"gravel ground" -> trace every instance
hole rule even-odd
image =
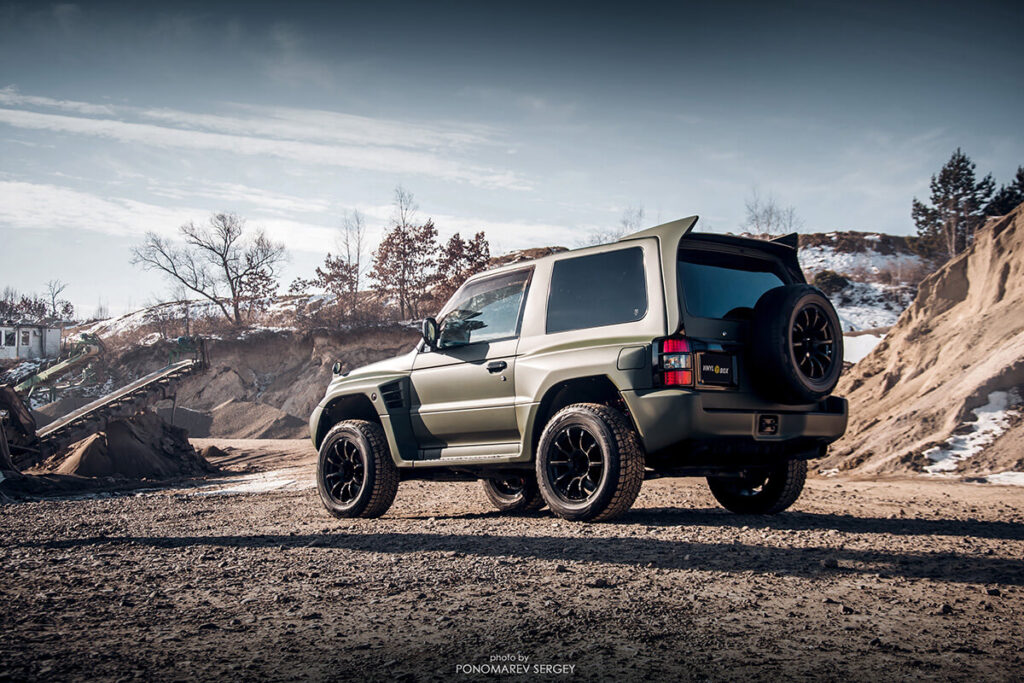
[[[309,483],[311,458],[299,441],[290,454],[278,441],[274,455],[261,454],[259,444],[230,444],[224,464],[240,472],[294,465],[280,488],[251,494],[206,495],[211,489],[161,491],[84,500],[49,500],[0,506],[2,586],[0,590],[0,680],[49,679],[176,680],[222,678],[365,680],[621,679],[950,679],[1021,680],[1024,635],[1024,489],[934,481],[812,480],[792,511],[773,517],[735,516],[718,508],[701,480],[648,480],[633,511],[617,522],[591,525],[559,521],[546,511],[521,517],[491,512],[477,484],[403,482],[394,508],[380,520],[336,520],[325,515]]]

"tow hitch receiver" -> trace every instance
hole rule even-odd
[[[779,428],[779,416],[774,414],[762,414],[757,416],[757,431],[758,435],[769,436],[774,436],[778,434]]]

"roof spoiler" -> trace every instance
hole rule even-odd
[[[771,239],[771,242],[780,244],[797,250],[799,246],[799,234],[794,232]]]

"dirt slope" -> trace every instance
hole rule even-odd
[[[988,404],[991,392],[1017,390],[1024,384],[1024,205],[978,232],[973,247],[922,282],[917,297],[880,345],[845,376],[836,392],[850,399],[850,424],[846,436],[834,446],[823,468],[855,469],[864,474],[881,474],[916,471],[929,462],[923,452],[946,441],[954,432],[964,433],[965,424],[974,420],[973,410]],[[989,463],[995,471],[1013,467],[1009,461]]]
[[[248,331],[235,339],[209,339],[210,370],[187,379],[176,387],[178,414],[174,421],[190,430],[191,436],[237,438],[293,438],[305,435],[305,426],[314,406],[320,401],[331,378],[333,364],[339,360],[347,371],[409,350],[420,336],[416,330],[399,324],[361,329],[307,332],[281,331]],[[125,352],[105,359],[111,386],[119,386],[167,364],[171,341],[151,346],[134,346]],[[236,417],[237,408],[223,405],[229,401],[244,402],[258,413],[263,433]],[[170,401],[159,405],[165,420],[170,418]],[[219,406],[225,415],[215,414]]]
[[[88,477],[109,477],[133,479],[163,479],[204,474],[214,470],[199,454],[188,441],[184,430],[168,425],[152,412],[142,411],[131,417],[113,421],[102,431],[93,434],[61,451],[28,472],[32,474],[50,473]]]

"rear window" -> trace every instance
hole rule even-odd
[[[648,305],[642,247],[636,247],[557,261],[554,265],[548,301],[546,332],[551,333],[637,321],[646,315]]]
[[[679,252],[678,277],[679,295],[691,317],[745,319],[750,317],[757,301],[766,291],[786,284],[780,267],[774,260],[703,250],[683,250]]]

